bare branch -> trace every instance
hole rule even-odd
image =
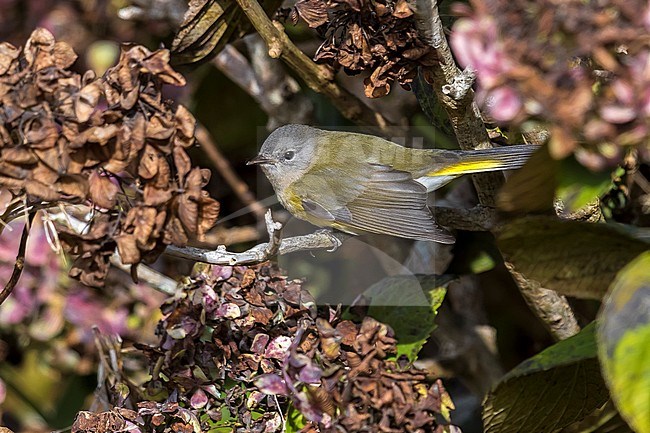
[[[471,72],[467,70],[464,74],[457,66],[450,50],[439,14],[436,0],[418,0],[415,9],[416,22],[420,32],[436,51],[438,62],[426,70],[433,81],[433,90],[447,113],[461,148],[467,150],[493,147],[490,140],[478,107],[474,101],[474,92],[468,84],[471,79]],[[504,182],[504,175],[500,172],[471,175],[473,180],[480,203],[486,206],[495,206],[497,192]]]
[[[472,70],[460,71],[454,60],[446,38],[435,0],[417,0],[416,21],[420,31],[436,51],[439,61],[427,71],[433,76],[433,89],[439,101],[441,101],[450,119],[461,148],[468,150],[492,146],[479,110],[474,100],[474,93],[471,89],[473,74]],[[522,295],[536,315],[541,319],[554,337],[558,339],[563,339],[578,332],[579,328],[571,308],[565,298],[553,291],[544,288],[538,283],[517,272],[510,264],[506,264]],[[471,176],[481,205],[494,207],[496,203],[496,193],[504,182],[503,173],[495,172]],[[492,228],[497,223],[493,221]]]
[[[497,213],[494,208],[480,205],[470,209],[449,207],[433,207],[432,211],[435,218],[436,222],[446,227],[463,230],[472,231],[491,231],[495,226],[497,217]]]
[[[281,224],[273,221],[271,213],[269,210],[266,215],[267,230],[269,234],[270,241],[266,243],[261,243],[246,251],[240,253],[230,252],[226,250],[225,246],[219,246],[215,251],[192,247],[181,247],[168,246],[165,253],[170,255],[217,265],[240,265],[261,263],[277,255],[283,255],[298,251],[325,249],[332,251],[340,247],[343,241],[351,236],[343,233],[335,233],[325,230],[320,230],[312,234],[281,239]]]
[[[328,97],[336,108],[340,111],[343,116],[358,124],[378,127],[381,131],[386,131],[390,122],[380,114],[370,109],[351,93],[337,85],[332,79],[332,72],[326,67],[317,65],[298,48],[293,43],[286,34],[278,22],[277,26],[269,19],[257,0],[236,0],[239,5],[248,17],[254,27],[267,44],[270,57],[283,59],[311,89]]]
[[[563,340],[579,332],[580,328],[572,310],[565,297],[552,290],[543,288],[540,283],[533,280],[528,279],[516,270],[513,264],[506,262],[505,264],[517,284],[522,295],[529,306],[532,310],[543,322],[549,331],[556,340]]]
[[[448,95],[458,101],[463,100],[471,90],[476,77],[476,72],[471,68],[467,68],[451,80],[453,82],[443,85],[441,89],[443,94]]]
[[[17,255],[15,262],[14,268],[10,277],[10,278],[0,293],[0,305],[9,297],[21,276],[24,268],[25,260],[25,254],[26,246],[31,226],[36,212],[31,212],[28,217],[22,232]]]

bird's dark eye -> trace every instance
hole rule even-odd
[[[294,158],[295,154],[296,153],[292,150],[291,150],[284,152],[284,159],[287,160],[291,160]]]

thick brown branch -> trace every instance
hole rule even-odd
[[[269,19],[257,0],[236,0],[239,5],[247,16],[256,30],[267,44],[270,56],[274,58],[281,58],[311,89],[328,97],[341,114],[355,123],[368,126],[375,126],[386,132],[389,122],[380,114],[370,109],[351,93],[337,85],[332,79],[332,72],[325,67],[317,65],[298,48],[293,43],[282,29],[277,26]]]
[[[505,264],[519,288],[520,292],[531,309],[543,322],[553,337],[557,340],[563,340],[579,332],[580,328],[572,310],[565,297],[552,290],[544,288],[538,282],[528,279],[522,274],[516,271],[512,264],[506,262]]]
[[[467,84],[472,77],[471,71],[462,72],[456,64],[450,50],[439,14],[436,0],[418,0],[416,14],[418,26],[421,33],[426,36],[437,55],[438,62],[427,70],[433,82],[432,86],[435,93],[448,115],[461,148],[467,150],[492,147],[490,140],[478,107],[474,101],[474,92]],[[504,181],[504,175],[500,172],[473,175],[473,180],[480,203],[486,206],[495,206],[496,193]]]

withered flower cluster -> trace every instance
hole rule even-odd
[[[478,0],[472,2],[473,11],[459,5],[457,12],[466,16],[455,23],[451,40],[454,53],[463,66],[470,65],[476,70],[483,99],[490,102],[489,111],[496,120],[513,124],[531,119],[542,120],[548,124],[552,134],[551,151],[558,158],[575,151],[578,159],[587,166],[597,169],[620,162],[627,146],[638,146],[646,158],[650,157],[650,146],[647,138],[650,132],[650,7],[645,0],[607,0],[592,2],[574,0],[558,3],[551,0]]]
[[[166,317],[160,324],[161,341],[158,347],[140,346],[152,367],[152,379],[144,385],[144,394],[149,400],[132,402],[138,413],[129,420],[142,432],[158,431],[155,426],[174,425],[175,431],[204,431],[227,426],[234,432],[273,432],[282,430],[282,412],[286,413],[289,404],[305,418],[304,432],[426,432],[459,431],[455,427],[439,424],[453,406],[440,381],[429,380],[424,372],[411,367],[401,367],[387,359],[396,349],[396,342],[390,327],[368,317],[360,324],[341,319],[340,311],[316,308],[314,300],[298,281],[287,280],[272,266],[266,264],[254,267],[207,267],[195,274],[180,295],[162,307]]]
[[[413,13],[406,0],[298,0],[292,12],[292,17],[295,23],[300,17],[311,27],[316,29],[325,40],[318,49],[314,60],[331,66],[336,70],[342,68],[347,74],[354,75],[368,70],[371,74],[364,79],[366,97],[373,98],[384,96],[389,93],[392,85],[396,81],[408,89],[416,74],[418,65],[431,66],[435,60],[434,52],[420,37],[416,28]]]
[[[95,211],[89,231],[82,235],[62,229],[60,237],[67,250],[77,257],[70,274],[90,286],[101,286],[109,265],[109,258],[117,245],[123,263],[134,264],[155,259],[168,244],[183,245],[191,238],[200,237],[215,223],[220,205],[203,190],[210,177],[210,171],[192,167],[186,149],[194,143],[195,118],[182,106],[174,107],[161,96],[163,84],[183,86],[185,79],[169,66],[169,53],[166,49],[152,52],[141,46],[125,46],[118,63],[98,79],[90,70],[82,75],[69,70],[77,56],[66,43],[56,41],[46,29],[36,29],[22,50],[7,43],[0,44],[0,187],[8,189],[16,196],[26,195],[29,203],[54,205],[65,203],[92,205]]]

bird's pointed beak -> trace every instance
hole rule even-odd
[[[246,165],[260,165],[275,162],[275,160],[271,158],[261,155],[257,155],[257,156],[247,162]]]

